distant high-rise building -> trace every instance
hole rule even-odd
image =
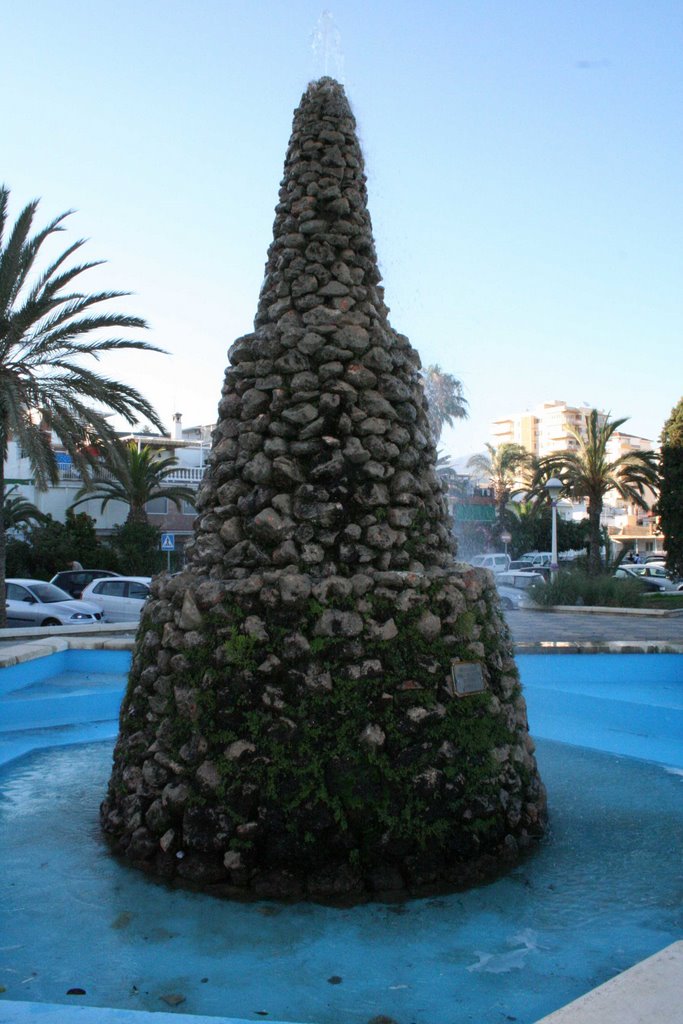
[[[492,442],[496,447],[507,442],[521,445],[537,458],[564,451],[576,451],[579,446],[571,431],[582,437],[586,436],[586,426],[593,407],[586,405],[573,405],[561,400],[544,401],[534,410],[500,417],[491,423]],[[644,554],[661,550],[662,544],[656,533],[656,517],[611,492],[608,496],[602,519],[613,541],[620,545],[628,545]],[[617,431],[611,437],[606,451],[611,462],[630,452],[656,449],[657,445],[652,440]],[[651,509],[657,496],[646,489],[645,498]],[[575,514],[586,514],[581,503],[575,503]],[[603,423],[611,414],[599,411],[600,418]],[[524,478],[520,471],[519,484],[523,486]]]
[[[574,451],[579,447],[572,431],[583,437],[593,407],[586,405],[573,405],[561,400],[544,401],[536,409],[497,418],[491,425],[491,432],[494,444],[513,443],[521,445],[538,458],[562,451]],[[611,439],[609,450],[610,457],[615,458],[629,451],[651,449],[655,446],[651,440],[615,431]],[[610,415],[601,410],[600,417],[603,422]]]

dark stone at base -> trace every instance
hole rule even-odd
[[[256,898],[263,899],[293,900],[301,898],[304,894],[303,884],[293,875],[285,871],[272,871],[257,874],[253,880],[251,891]]]
[[[387,864],[378,866],[369,875],[367,881],[370,891],[378,896],[387,895],[400,892],[405,889],[405,882],[402,874],[396,866]]]
[[[309,897],[314,900],[345,900],[351,897],[360,896],[364,891],[363,881],[359,873],[347,864],[339,864],[337,865],[328,865],[309,877],[307,888]]]
[[[327,865],[308,877],[287,870],[243,871],[239,880],[240,872],[228,871],[213,856],[201,854],[189,854],[180,859],[169,853],[159,853],[154,860],[132,861],[126,856],[119,857],[124,865],[140,869],[160,884],[191,891],[205,892],[213,897],[248,902],[266,900],[287,903],[304,901],[332,907],[346,907],[368,902],[395,904],[397,900],[420,899],[462,891],[477,885],[489,883],[509,871],[512,865],[523,862],[535,851],[537,837],[524,836],[525,841],[518,844],[518,854],[512,857],[510,843],[502,844],[499,857],[487,854],[470,861],[436,865],[436,860],[427,854],[412,859],[404,874],[393,864],[378,865],[365,875],[345,863]],[[115,853],[117,844],[105,835]]]
[[[218,858],[209,854],[195,853],[189,853],[183,858],[178,860],[177,872],[179,877],[196,886],[203,886],[222,881],[228,877],[225,869]]]

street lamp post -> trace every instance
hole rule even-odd
[[[562,481],[557,478],[553,477],[546,482],[545,487],[551,499],[552,511],[551,559],[551,578],[555,578],[558,572],[557,525],[557,508],[558,498],[563,486]]]

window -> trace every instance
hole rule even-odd
[[[99,594],[103,596],[109,596],[124,597],[126,585],[125,581],[115,580],[103,580],[97,584],[93,589],[93,593]]]
[[[165,515],[168,510],[168,498],[158,497],[160,498],[155,498],[147,502],[145,507],[148,514],[157,515]]]
[[[7,591],[6,595],[8,600],[21,601],[28,603],[35,603],[35,599],[31,597],[29,593],[25,588],[9,582],[6,589]]]
[[[195,506],[187,500],[183,499],[182,501],[181,510],[183,514],[188,515],[195,515],[196,511]]]
[[[128,593],[128,597],[136,599],[145,600],[149,594],[149,587],[145,584],[137,582],[130,582],[128,585],[129,588]]]

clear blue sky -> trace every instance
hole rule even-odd
[[[630,419],[624,430],[654,439],[683,391],[683,11],[680,0],[422,0],[418,2],[355,0],[324,6],[307,0],[81,0],[26,0],[4,5],[0,16],[2,117],[0,176],[13,191],[13,212],[34,196],[42,197],[40,223],[70,207],[78,210],[63,241],[88,236],[87,256],[110,261],[91,277],[90,287],[130,288],[136,297],[118,303],[150,320],[149,339],[170,351],[170,356],[119,357],[104,369],[139,386],[169,424],[173,411],[182,411],[185,425],[214,420],[229,344],[252,327],[293,113],[309,80],[325,72],[311,42],[324,9],[330,11],[341,39],[326,69],[343,80],[355,113],[366,160],[371,214],[393,327],[410,337],[425,364],[436,363],[463,380],[471,419],[444,434],[443,446],[457,457],[482,449],[493,418],[556,398],[589,403]]]

